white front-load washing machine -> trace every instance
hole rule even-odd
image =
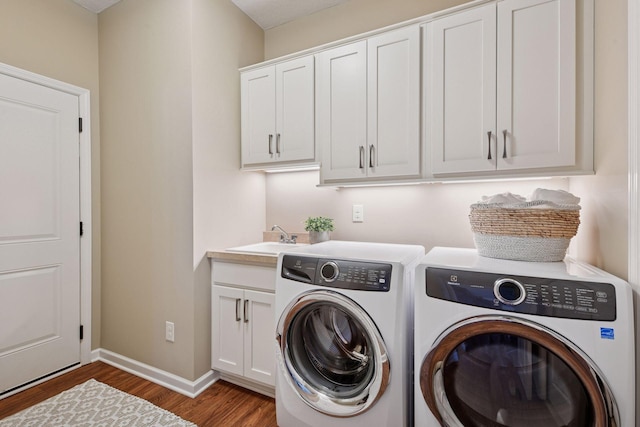
[[[585,427],[635,426],[635,368],[634,323],[632,291],[628,283],[589,265],[566,258],[563,262],[542,263],[500,260],[480,257],[474,249],[433,248],[416,268],[414,393],[416,426],[473,426],[546,427],[562,426]]]
[[[412,366],[412,305],[415,268],[425,252],[423,246],[357,242],[329,241],[309,246],[305,249],[279,255],[275,302],[277,330],[276,405],[277,422],[280,427],[385,426],[407,426],[412,424],[412,383],[410,374]]]

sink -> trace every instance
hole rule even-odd
[[[261,242],[253,244],[226,249],[227,252],[242,253],[251,253],[267,255],[277,255],[281,252],[289,251],[308,246],[308,244],[293,244],[274,242]]]

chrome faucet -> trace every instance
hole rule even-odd
[[[273,225],[271,229],[271,231],[275,231],[276,230],[280,231],[280,243],[289,243],[294,244],[296,243],[297,235],[292,235],[290,236],[284,229],[277,225]]]

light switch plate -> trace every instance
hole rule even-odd
[[[352,216],[352,220],[354,223],[357,222],[364,222],[364,209],[363,205],[359,204],[355,204],[353,205]]]
[[[170,342],[174,342],[175,340],[175,326],[173,322],[167,321],[166,320],[165,331],[165,337],[166,341]]]

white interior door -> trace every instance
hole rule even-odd
[[[79,146],[79,101],[77,96],[5,75],[0,74],[0,354],[0,394],[25,383],[80,362],[80,323]]]

